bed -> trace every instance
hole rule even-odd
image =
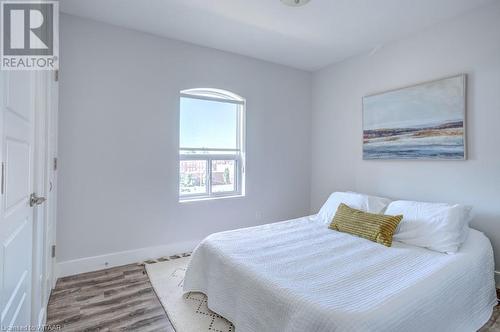
[[[467,239],[456,254],[445,254],[418,247],[396,242],[390,248],[352,235],[331,230],[312,216],[277,223],[212,234],[201,242],[194,252],[186,273],[183,287],[185,292],[198,291],[207,295],[209,308],[232,322],[238,332],[369,331],[476,331],[488,320],[496,303],[493,252],[488,238],[478,231],[470,229]]]

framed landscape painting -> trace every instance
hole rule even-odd
[[[465,128],[466,88],[466,75],[456,76],[363,97],[363,159],[387,159],[462,160],[466,159]]]

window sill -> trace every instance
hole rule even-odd
[[[199,197],[184,198],[186,199],[181,198],[179,199],[179,203],[185,203],[203,201],[209,201],[216,200],[229,199],[242,198],[246,196],[243,194],[236,194],[234,195],[221,196],[205,197]]]

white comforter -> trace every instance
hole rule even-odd
[[[194,252],[185,277],[184,291],[200,291],[208,295],[208,307],[234,323],[237,332],[383,331],[475,331],[489,319],[496,301],[493,273],[493,253],[489,240],[481,233],[471,229],[467,240],[457,254],[449,255],[395,242],[391,248],[347,234],[330,230],[324,224],[306,217],[283,222],[213,234],[202,241]]]

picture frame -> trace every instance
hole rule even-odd
[[[466,160],[466,131],[467,77],[466,73],[453,76],[442,78],[364,96],[362,100],[363,124],[363,160]]]

